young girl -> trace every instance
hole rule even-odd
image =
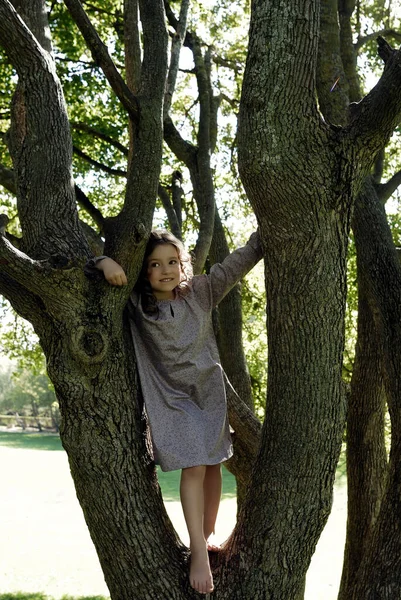
[[[155,461],[165,471],[182,469],[180,493],[183,510],[189,533],[191,554],[190,585],[199,592],[205,594],[213,591],[213,581],[209,563],[207,540],[214,531],[221,494],[221,463],[232,456],[232,445],[229,432],[223,376],[212,324],[212,310],[235,284],[260,260],[262,253],[258,234],[254,233],[245,247],[238,249],[219,264],[213,265],[209,274],[192,277],[190,258],[179,240],[167,231],[153,231],[150,236],[140,276],[129,300],[131,327],[142,391],[149,422]],[[119,286],[128,283],[124,271],[115,261],[107,257],[100,257],[93,262],[110,284]]]

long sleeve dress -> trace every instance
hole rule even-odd
[[[233,452],[229,430],[223,374],[212,324],[212,310],[230,290],[263,257],[259,237],[255,232],[245,246],[232,253],[220,264],[213,265],[208,275],[193,276],[185,293],[176,293],[175,299],[158,301],[158,315],[144,313],[137,292],[132,293],[129,302],[130,323],[142,391],[149,423],[155,462],[160,465],[164,472],[193,466],[218,464],[230,458]]]

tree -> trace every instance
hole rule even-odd
[[[241,99],[238,138],[239,168],[243,183],[258,220],[266,253],[269,347],[269,390],[259,452],[235,531],[214,565],[217,599],[271,598],[296,599],[303,597],[305,572],[330,510],[333,480],[345,422],[345,394],[341,381],[347,245],[353,206],[377,157],[400,118],[401,54],[380,43],[385,69],[379,84],[344,117],[345,111],[330,119],[323,84],[336,79],[330,72],[321,77],[324,36],[333,26],[337,44],[333,69],[345,69],[346,60],[340,49],[336,6],[314,0],[299,2],[253,0],[248,52]],[[113,599],[196,597],[187,582],[188,551],[180,544],[164,511],[153,467],[147,455],[141,407],[131,342],[125,331],[123,309],[129,292],[85,279],[82,268],[92,251],[74,204],[77,192],[71,180],[72,141],[62,91],[50,52],[43,0],[13,2],[23,21],[8,0],[2,0],[0,7],[0,42],[18,74],[9,142],[15,176],[22,235],[17,248],[3,235],[0,247],[0,289],[22,316],[31,321],[40,339],[62,412],[61,439],[67,451],[77,493]],[[189,169],[197,195],[201,229],[195,251],[203,263],[212,241],[215,207],[209,160],[213,144],[213,98],[207,78],[208,58],[199,37],[184,34],[166,2],[139,0],[143,57],[140,63],[136,1],[124,2],[126,61],[126,82],[119,73],[78,0],[64,0],[69,12],[82,32],[96,62],[100,65],[130,121],[130,144],[124,205],[118,214],[103,220],[93,209],[105,238],[105,252],[123,264],[132,285],[138,273],[158,191],[163,138]],[[201,102],[197,144],[185,141],[165,109],[164,84],[168,75],[166,13],[179,38],[193,47]],[[397,405],[394,401],[394,449],[383,517],[360,567],[369,577],[359,579],[352,593],[396,598],[395,582],[401,580],[396,536],[386,528],[384,516],[397,510],[398,436]],[[251,411],[237,399],[230,401],[237,434],[244,448],[254,453],[258,429]],[[381,569],[378,581],[375,552],[391,569]],[[346,89],[340,101],[343,110],[349,100]],[[181,26],[185,20],[185,2],[181,3]],[[393,546],[385,547],[385,535],[391,535]],[[347,4],[343,29],[351,17]],[[318,91],[320,109],[327,118],[324,122],[315,99]]]

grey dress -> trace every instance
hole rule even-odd
[[[244,247],[235,251],[220,264],[213,265],[208,275],[194,276],[185,294],[177,293],[173,300],[158,301],[158,315],[144,313],[136,291],[132,293],[130,300],[130,321],[142,391],[149,422],[155,462],[160,465],[164,472],[193,466],[218,464],[230,458],[233,452],[228,423],[223,375],[212,324],[212,310],[236,283],[260,260],[262,253],[258,234],[254,233]]]

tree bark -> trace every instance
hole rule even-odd
[[[259,541],[245,551],[258,566],[258,576],[239,567],[243,597],[251,597],[256,578],[264,588],[265,598],[303,598],[305,574],[319,536],[330,512],[333,482],[345,420],[345,405],[341,382],[346,254],[351,203],[350,184],[353,176],[351,162],[343,172],[343,182],[336,185],[328,174],[333,171],[335,159],[330,153],[330,131],[322,126],[315,107],[313,74],[317,58],[318,5],[312,1],[299,20],[301,6],[277,2],[255,2],[251,22],[249,51],[243,85],[238,136],[240,175],[258,219],[266,253],[266,278],[269,357],[268,362],[268,393],[261,445],[244,511],[247,521],[241,519],[233,543],[235,548],[252,535]],[[285,100],[280,95],[290,79],[293,83]],[[279,22],[279,33],[268,26],[272,21]],[[270,106],[283,106],[279,114],[269,110]],[[270,98],[267,108],[261,96]]]
[[[383,349],[373,315],[375,309],[369,305],[366,282],[362,274],[358,272],[358,324],[356,352],[351,383],[351,393],[349,398],[347,418],[347,466],[348,512],[346,542],[342,578],[338,600],[347,600],[357,572],[369,543],[369,539],[380,509],[385,483],[387,468],[387,456],[385,442],[385,395],[383,383],[382,365]],[[370,241],[357,237],[357,264],[363,261],[364,245]]]
[[[373,524],[358,571],[349,586],[347,598],[351,599],[377,597],[388,599],[398,597],[400,592],[401,570],[401,554],[400,457],[401,445],[400,440],[401,356],[399,351],[401,340],[401,316],[400,311],[401,301],[401,269],[388,225],[384,207],[379,201],[371,181],[367,180],[355,207],[354,232],[360,246],[360,271],[366,283],[373,314],[375,326],[379,334],[383,351],[383,361],[384,387],[388,404],[392,427],[390,455],[383,496],[379,513]],[[373,504],[376,513],[378,507]]]

